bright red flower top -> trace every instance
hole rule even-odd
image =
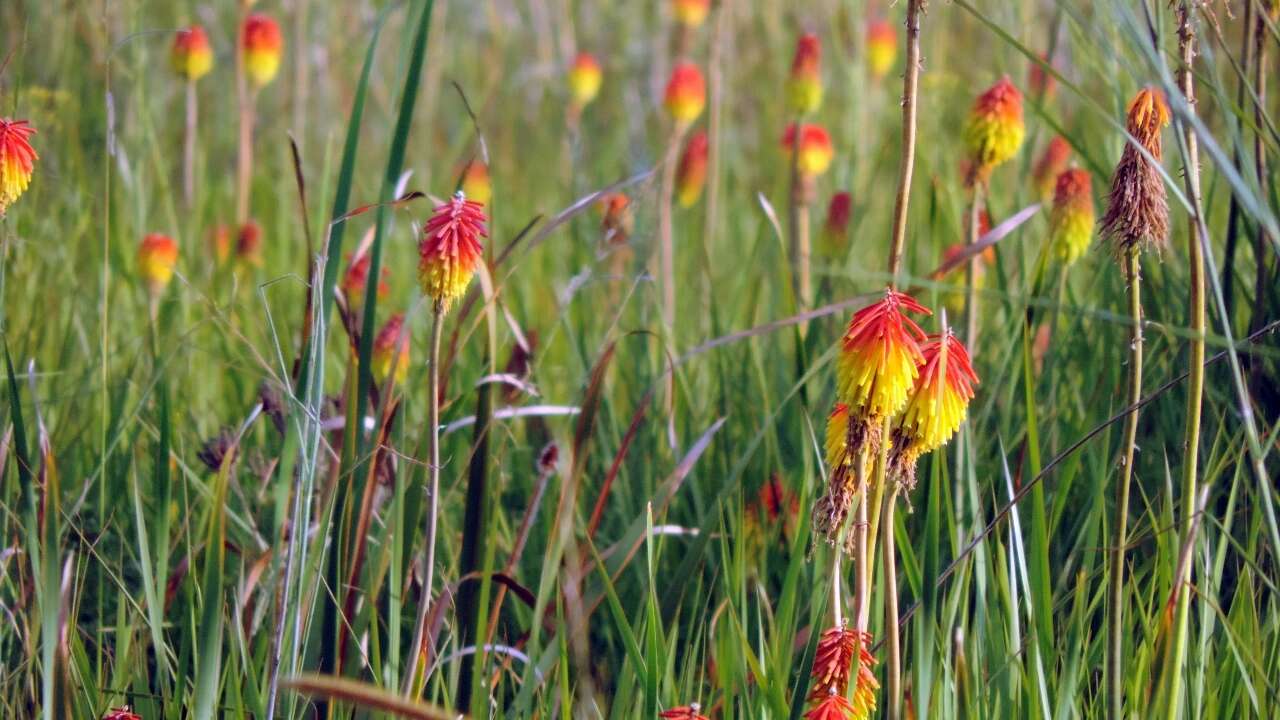
[[[34,170],[34,163],[39,157],[30,144],[29,139],[36,131],[26,120],[0,119],[0,215],[26,191]]]
[[[424,294],[432,299],[437,310],[443,312],[465,291],[480,262],[483,249],[481,238],[487,237],[485,226],[487,220],[482,205],[458,193],[449,201],[437,207],[425,226],[419,245],[419,279]]]

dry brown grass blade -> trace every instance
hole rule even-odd
[[[453,720],[467,716],[459,713],[452,713],[434,706],[408,700],[390,691],[363,682],[327,675],[305,674],[284,680],[282,686],[303,695],[345,702],[360,708],[385,712],[397,717],[421,720]]]

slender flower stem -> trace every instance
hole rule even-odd
[[[811,182],[800,173],[799,162],[803,132],[804,115],[800,114],[792,124],[794,133],[789,165],[790,181],[790,192],[788,208],[789,259],[794,297],[797,310],[808,310],[812,304],[812,295],[810,270],[809,201]],[[807,328],[807,323],[800,326],[802,334]]]
[[[977,278],[980,268],[980,253],[975,255],[968,261],[966,276],[966,334],[965,339],[972,347],[976,347],[976,339],[978,332],[978,311]],[[968,224],[968,244],[972,245],[978,242],[980,233],[981,211],[985,197],[985,187],[982,179],[975,180]]]
[[[868,521],[870,500],[867,483],[867,467],[868,453],[865,445],[856,460],[855,477],[859,500],[854,528],[855,536],[855,619],[857,631],[867,632],[869,625],[871,568],[868,537],[869,525]]]
[[[669,331],[674,331],[676,298],[674,280],[674,248],[672,234],[672,196],[674,189],[678,150],[687,127],[686,123],[677,121],[673,127],[663,165],[660,206],[659,227],[659,272],[662,285],[663,309],[663,323]]]
[[[183,158],[183,189],[185,205],[189,209],[193,206],[195,191],[195,161],[198,109],[198,102],[195,81],[188,79],[186,87],[185,118],[185,124]]]
[[[1194,542],[1198,473],[1198,453],[1204,377],[1205,339],[1205,293],[1204,262],[1199,232],[1200,192],[1197,137],[1192,127],[1184,122],[1187,158],[1184,178],[1194,210],[1190,218],[1188,237],[1188,261],[1190,277],[1189,302],[1189,323],[1192,333],[1189,357],[1189,374],[1183,461],[1183,479],[1181,495],[1180,544],[1184,552],[1190,552]],[[1180,707],[1181,682],[1186,653],[1190,594],[1187,589],[1191,579],[1191,563],[1187,562],[1179,571],[1175,583],[1177,598],[1172,662],[1167,669],[1170,674],[1168,717],[1176,718]],[[1178,75],[1179,86],[1192,113],[1195,107],[1195,94],[1192,67],[1195,40],[1194,29],[1190,26],[1190,4],[1184,0],[1177,9],[1181,63]]]
[[[239,111],[239,139],[237,161],[237,192],[236,217],[238,223],[242,224],[249,219],[249,195],[253,161],[252,146],[254,117],[253,98],[248,84],[245,65],[244,26],[249,10],[249,3],[242,3],[237,32],[235,69],[238,107]]]
[[[834,544],[832,567],[832,595],[833,623],[835,627],[841,627],[844,621],[842,604],[841,583],[841,570],[843,550],[843,543],[838,541]]]
[[[439,441],[439,358],[444,309],[438,303],[433,312],[430,337],[429,383],[428,387],[429,429],[428,462],[430,506],[427,520],[425,553],[425,578],[407,670],[404,680],[404,694],[409,695],[414,687],[424,641],[434,579],[434,567],[438,521],[440,464]]]
[[[896,486],[889,488],[883,508],[883,520],[881,524],[884,569],[885,623],[884,633],[886,650],[887,700],[886,719],[891,720],[901,720],[903,704],[900,640],[898,630],[898,601],[894,528],[897,489]]]
[[[904,252],[910,191],[914,166],[917,122],[917,103],[920,56],[919,40],[920,32],[920,16],[926,0],[909,0],[906,16],[906,62],[902,103],[903,113],[903,133],[899,183],[895,203],[892,243],[889,259],[889,273],[895,284]]]
[[[1120,477],[1116,490],[1116,514],[1109,575],[1108,656],[1106,668],[1106,687],[1109,718],[1123,718],[1124,652],[1123,598],[1124,592],[1124,561],[1127,538],[1128,505],[1139,415],[1136,405],[1140,401],[1143,370],[1143,346],[1141,292],[1141,279],[1139,249],[1135,246],[1128,250],[1124,260],[1124,272],[1129,291],[1129,308],[1133,323],[1131,332],[1129,365],[1130,371],[1128,405],[1136,408],[1127,415],[1124,430]]]

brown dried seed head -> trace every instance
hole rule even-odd
[[[1163,249],[1168,239],[1168,204],[1162,176],[1157,167],[1130,141],[1125,147],[1112,179],[1107,209],[1101,223],[1102,234],[1111,239],[1116,256],[1121,258],[1132,248],[1147,249],[1152,247]],[[1151,157],[1158,161],[1162,158],[1161,130],[1170,120],[1167,106],[1157,90],[1146,87],[1135,96],[1128,109],[1127,130],[1142,146]]]

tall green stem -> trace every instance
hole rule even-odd
[[[1108,656],[1106,668],[1106,688],[1109,717],[1119,719],[1123,717],[1124,651],[1123,601],[1124,589],[1124,562],[1127,533],[1128,504],[1139,414],[1135,406],[1127,415],[1125,423],[1120,477],[1116,491],[1116,514],[1109,575]],[[1129,309],[1133,324],[1130,337],[1129,380],[1128,406],[1133,407],[1140,401],[1143,370],[1143,347],[1140,262],[1139,250],[1136,246],[1129,249],[1124,259],[1124,273],[1129,291]]]
[[[894,524],[897,490],[896,481],[887,491],[883,511],[883,519],[881,524],[884,572],[885,622],[884,634],[885,638],[888,705],[885,717],[889,720],[900,720],[902,716],[903,702],[900,640],[898,630],[898,602]]]
[[[1181,498],[1180,545],[1184,552],[1190,552],[1194,541],[1198,472],[1198,454],[1204,375],[1205,341],[1205,281],[1199,219],[1200,213],[1200,192],[1197,137],[1192,127],[1184,123],[1187,156],[1184,177],[1194,212],[1191,216],[1188,235],[1188,261],[1190,278],[1189,299],[1189,323],[1192,333],[1190,352]],[[1175,581],[1176,606],[1172,660],[1166,671],[1170,672],[1168,717],[1175,718],[1181,705],[1180,695],[1187,643],[1190,594],[1188,588],[1191,578],[1191,562],[1182,563]],[[1179,85],[1191,113],[1196,105],[1192,70],[1195,38],[1188,3],[1184,2],[1178,7],[1180,52]]]
[[[424,551],[425,579],[406,674],[404,680],[404,694],[408,695],[414,688],[424,640],[434,578],[434,566],[438,520],[440,463],[439,442],[439,363],[441,332],[443,321],[443,308],[438,303],[433,312],[430,337],[430,355],[428,392],[429,424],[428,467],[430,503],[426,532],[427,536]]]

